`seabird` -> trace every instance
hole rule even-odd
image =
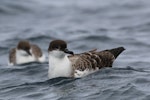
[[[50,42],[48,50],[49,58],[49,66],[48,75],[49,79],[59,77],[74,77],[76,78],[85,76],[98,70],[105,67],[112,67],[112,65],[114,61],[118,56],[121,53],[125,50],[124,47],[120,47],[107,50],[99,51],[97,51],[97,49],[82,53],[78,54],[74,54],[73,52],[68,50],[67,48],[67,44],[65,41],[61,40],[52,40],[54,41]],[[69,54],[71,55],[68,55]]]
[[[37,45],[29,43],[27,40],[21,40],[18,44],[16,48],[11,49],[9,53],[9,65],[24,64],[24,63],[35,62],[41,62],[41,63],[45,61],[45,56],[42,52],[41,50]]]

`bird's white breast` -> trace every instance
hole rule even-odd
[[[21,51],[17,50],[16,53],[16,64],[20,64],[32,62],[36,61],[36,59],[34,55],[30,56],[32,55],[23,55],[24,51],[19,50]]]
[[[72,72],[73,70],[71,64],[71,63],[68,58],[66,54],[65,57],[61,58],[54,57],[53,55],[49,54],[49,67],[48,76],[51,80],[51,78],[62,77],[71,77]]]

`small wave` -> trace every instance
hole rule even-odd
[[[54,39],[52,37],[41,35],[39,35],[39,36],[27,38],[27,40],[34,41],[45,40],[49,40]]]
[[[136,69],[132,67],[128,66],[125,68],[104,68],[90,75],[93,75],[101,79],[119,79],[125,77],[123,78],[128,78],[128,76],[133,75],[137,73],[140,73],[142,75],[147,75],[148,73],[148,71],[145,71],[141,69]]]
[[[92,36],[87,36],[83,38],[86,40],[94,40],[105,41],[109,41],[113,39],[107,36],[95,35],[90,35]]]
[[[10,86],[2,88],[0,90],[5,90],[10,89],[8,90],[12,89],[10,90],[21,87],[35,86],[59,86],[65,84],[67,84],[76,80],[77,79],[72,78],[60,77],[52,79],[51,79],[40,82],[38,82],[26,83],[14,86]]]
[[[2,7],[0,7],[0,14],[9,14],[9,13],[6,8]]]
[[[0,51],[4,51],[8,50],[8,47],[0,46]]]
[[[127,90],[126,88],[125,92],[124,90],[122,94],[127,94],[125,95],[129,94],[133,95],[132,94],[134,95],[134,93],[137,94],[143,94],[139,89],[138,91],[137,87],[130,83],[126,85]]]
[[[5,68],[1,69],[1,74],[2,72],[5,73],[15,73],[19,72],[20,73],[24,73],[28,75],[29,76],[37,73],[43,70],[43,71],[48,69],[45,69],[48,67],[43,67],[48,65],[48,62],[41,63],[37,62],[30,62],[32,63],[28,63],[16,65],[12,67],[13,66],[8,66],[8,68]]]
[[[4,46],[0,46],[0,52],[1,50],[0,54],[3,55],[7,54],[9,52],[9,48]]]
[[[3,4],[3,6],[0,6],[0,14],[9,15],[19,14],[20,13],[31,12],[31,9],[28,9],[30,8],[22,4],[16,4],[10,3],[12,4],[6,3],[8,4]]]
[[[100,73],[105,74],[103,73],[108,74],[118,74],[122,73],[123,74],[127,74],[132,73],[134,69],[130,68],[104,68],[104,69],[97,72],[98,73]]]
[[[150,81],[145,78],[136,78],[134,82],[134,83],[139,84],[145,84],[146,86],[146,83],[150,83]]]

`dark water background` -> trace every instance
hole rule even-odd
[[[0,71],[0,100],[150,100],[150,29],[150,0],[0,0]],[[46,55],[48,55],[47,50],[50,41],[54,39],[65,39],[68,43],[69,49],[73,50],[77,53],[90,50],[97,47],[100,50],[123,46],[127,49],[121,54],[115,62],[112,68],[107,68],[88,76],[78,79],[59,78],[50,80],[49,81],[47,76],[48,66],[48,62],[41,64],[34,63],[20,66],[15,66],[13,67],[7,66],[9,50],[17,45],[18,41],[24,39],[26,39],[40,46]]]

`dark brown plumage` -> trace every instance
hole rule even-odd
[[[31,45],[32,51],[32,52],[35,56],[36,58],[41,57],[42,57],[42,51],[41,50],[37,45],[33,44]]]
[[[65,41],[61,40],[57,40],[50,42],[50,44],[48,50],[49,51],[51,51],[57,49],[64,51],[65,48],[67,48],[67,43]]]
[[[16,64],[16,48],[14,48],[10,50],[9,55],[9,62],[12,63]]]
[[[25,50],[29,50],[31,47],[29,42],[25,40],[23,40],[19,42],[17,46],[18,51],[20,49]]]
[[[103,68],[104,67],[112,67],[112,65],[114,61],[120,53],[124,51],[125,49],[122,47],[117,47],[119,48],[109,49],[111,50],[98,51],[94,50],[87,52],[82,53],[80,54],[76,54],[73,56],[69,56],[69,58],[72,63],[72,65],[75,69],[76,70],[84,71],[86,69],[93,69],[93,70],[98,68],[99,69]]]

